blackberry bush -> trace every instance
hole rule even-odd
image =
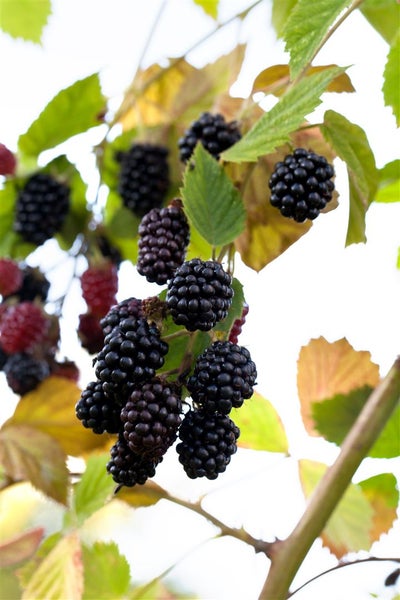
[[[197,142],[201,142],[204,147],[214,158],[219,159],[220,154],[235,143],[241,138],[241,134],[238,125],[235,121],[227,122],[221,113],[213,114],[209,112],[204,112],[197,120],[193,122],[178,141],[179,153],[182,162],[187,162],[193,152]]]
[[[279,209],[282,215],[293,219],[298,222],[302,222],[307,219],[314,220],[320,212],[332,198],[334,169],[327,161],[325,157],[316,154],[310,150],[306,150],[302,148],[296,148],[293,153],[286,156],[284,160],[277,163],[269,180],[269,186],[271,191],[270,200],[271,205]]]
[[[20,192],[17,199],[14,225],[14,229],[26,241],[38,245],[42,244],[56,233],[60,231],[68,212],[70,204],[70,188],[47,173],[37,172],[29,178]]]
[[[161,206],[165,198],[170,182],[168,160],[167,162],[168,151],[166,147],[159,145],[147,143],[134,143],[127,152],[119,152],[116,157],[120,164],[118,191],[125,206],[137,216],[142,217],[153,208]]]
[[[96,378],[101,381],[106,395],[120,404],[125,404],[130,393],[136,385],[147,381],[153,378],[157,369],[161,368],[164,362],[164,357],[168,350],[168,344],[160,339],[160,333],[156,326],[148,323],[145,319],[130,317],[121,321],[105,338],[102,350],[98,353],[95,366]]]
[[[224,472],[231,459],[232,455],[237,451],[237,440],[241,431],[227,415],[209,415],[201,410],[189,410],[185,415],[179,430],[179,442],[176,447],[180,462],[189,478],[193,479],[203,477],[212,480],[216,479],[220,473]]]
[[[197,358],[193,374],[188,378],[187,388],[191,394],[193,401],[207,413],[211,414],[215,413],[228,414],[233,407],[238,408],[242,405],[244,400],[252,396],[257,375],[255,363],[251,359],[249,351],[245,347],[234,344],[228,341],[216,341],[210,346]]]
[[[176,271],[174,277],[169,281],[166,301],[167,307],[171,314],[173,321],[179,325],[183,325],[187,330],[192,331],[198,330],[207,331],[211,330],[217,323],[225,318],[231,305],[233,294],[233,289],[231,285],[232,278],[223,268],[220,263],[212,260],[204,261],[198,258],[185,262]]]
[[[149,282],[154,282],[160,285],[165,284],[174,274],[177,268],[183,264],[189,240],[189,225],[180,200],[175,198],[167,207],[153,209],[146,214],[141,221],[138,231],[139,235],[137,269]]]
[[[107,470],[111,475],[113,479],[118,485],[117,490],[123,486],[132,487],[137,484],[142,485],[150,478],[155,475],[156,467],[159,462],[137,454],[131,451],[123,437],[120,435],[118,439],[112,447],[110,451],[110,460],[107,465]]]
[[[157,377],[132,391],[128,401],[121,411],[121,419],[123,426],[123,435],[131,451],[140,455],[153,459],[160,459],[176,439],[179,426],[181,422],[182,405],[181,398],[181,392],[177,386]]]
[[[101,382],[97,381],[90,381],[80,395],[81,396],[75,407],[76,416],[82,423],[84,427],[91,429],[94,433],[99,434],[106,432],[113,434],[118,433],[121,427],[120,415],[121,407],[107,397],[104,393]]]

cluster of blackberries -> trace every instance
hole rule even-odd
[[[0,258],[0,292],[2,299],[0,306],[0,367],[4,372],[8,386],[16,394],[23,395],[33,390],[46,378],[52,374],[63,376],[77,380],[79,375],[78,370],[72,362],[57,362],[56,355],[58,348],[59,336],[58,319],[45,311],[45,303],[47,299],[50,283],[40,270],[7,258]]]

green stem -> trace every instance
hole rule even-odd
[[[285,600],[288,596],[289,588],[298,570],[314,541],[319,536],[350,483],[355,472],[380,434],[392,413],[400,401],[400,357],[398,357],[386,376],[372,393],[344,441],[339,455],[336,461],[326,472],[311,497],[304,513],[297,525],[287,539],[276,541],[270,553],[271,563],[268,575],[258,600]]]

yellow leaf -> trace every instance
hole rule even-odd
[[[82,424],[77,418],[75,412],[75,405],[81,395],[81,390],[74,382],[62,377],[51,376],[43,381],[36,389],[22,397],[16,408],[13,416],[5,423],[4,427],[15,425],[27,425],[48,434],[58,442],[66,454],[74,456],[80,456],[91,449],[103,447],[109,437],[94,434],[91,430],[84,428]]]
[[[366,351],[356,351],[345,338],[331,343],[321,336],[320,338],[311,340],[308,345],[301,348],[298,360],[297,384],[302,418],[307,431],[311,435],[318,435],[314,428],[314,424],[311,414],[311,404],[330,398],[337,394],[345,394],[364,385],[368,385],[375,388],[379,381],[379,366],[372,362],[370,352]]]
[[[372,541],[378,541],[382,534],[388,532],[393,525],[393,523],[397,516],[397,510],[399,498],[399,493],[397,487],[397,482],[395,476],[391,473],[382,473],[360,482],[360,486],[364,495],[374,510],[372,525],[369,534]]]
[[[119,490],[115,497],[117,499],[126,502],[131,506],[138,507],[150,506],[156,504],[161,499],[168,497],[168,492],[153,481],[147,481],[144,485],[136,486],[131,488],[123,487]]]
[[[61,539],[43,560],[29,581],[23,593],[22,600],[29,600],[42,598],[48,600],[81,600],[83,591],[83,574],[82,551],[80,541],[77,532],[74,532]]]

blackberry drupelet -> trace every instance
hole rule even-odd
[[[107,465],[107,470],[111,475],[114,481],[119,484],[117,490],[123,486],[132,487],[137,484],[142,485],[150,478],[155,475],[156,467],[160,461],[155,461],[134,453],[130,450],[123,437],[120,435],[117,441],[112,447],[110,451],[111,458]]]
[[[249,351],[245,347],[234,344],[228,341],[216,341],[203,352],[196,360],[194,370],[187,382],[187,388],[191,395],[194,402],[208,414],[218,413],[223,414],[229,414],[232,408],[238,408],[243,405],[243,400],[252,397],[253,389],[257,375],[255,363],[251,359]]]
[[[107,314],[99,321],[105,335],[109,334],[114,327],[118,326],[121,320],[129,317],[140,318],[144,317],[142,301],[134,297],[130,297],[111,307]]]
[[[212,260],[204,261],[198,258],[185,262],[176,271],[174,277],[169,281],[166,301],[167,307],[171,314],[173,321],[179,325],[184,325],[187,330],[192,331],[198,330],[207,331],[211,330],[217,323],[225,318],[231,305],[233,294],[233,289],[231,285],[231,276],[225,271],[220,263]]]
[[[105,394],[111,399],[122,405],[127,401],[130,394],[134,387],[153,378],[157,369],[161,368],[164,362],[164,357],[168,350],[168,344],[160,339],[160,333],[156,326],[148,323],[145,319],[130,317],[121,321],[105,338],[103,347],[97,356],[95,370],[96,378],[101,381]]]
[[[334,170],[325,157],[316,154],[310,150],[306,150],[298,147],[293,153],[286,156],[284,160],[277,163],[269,180],[269,185],[271,192],[270,201],[271,205],[279,209],[282,215],[293,219],[298,222],[302,222],[307,219],[314,220],[320,212],[332,198],[334,187],[332,179],[334,175]]]
[[[70,204],[70,188],[47,173],[36,173],[29,178],[17,197],[14,229],[26,241],[37,245],[41,245],[61,229],[68,212]]]
[[[216,479],[220,473],[224,472],[231,459],[232,455],[237,451],[237,440],[241,431],[227,415],[208,415],[201,410],[191,410],[186,413],[179,430],[179,437],[181,441],[177,444],[176,449],[179,456],[179,460],[189,478],[194,479],[200,477],[205,477],[211,480]]]
[[[123,435],[131,451],[138,454],[155,460],[161,458],[176,439],[181,420],[182,406],[180,389],[175,385],[157,377],[138,388],[133,390],[128,401],[122,409],[120,417],[123,425]]]
[[[8,385],[16,394],[23,395],[35,389],[50,373],[50,369],[48,363],[44,360],[34,358],[33,356],[25,353],[16,353],[9,357],[4,367],[4,371]]]
[[[91,429],[94,433],[99,434],[106,432],[113,434],[118,433],[121,428],[121,424],[120,415],[121,407],[107,397],[104,393],[101,382],[97,381],[90,381],[82,392],[80,398],[75,407],[76,416],[82,423],[85,428]]]
[[[118,191],[126,207],[138,217],[142,217],[153,208],[161,206],[165,198],[170,182],[168,160],[167,162],[168,150],[165,146],[147,143],[134,143],[127,152],[119,152],[116,157],[120,164]]]
[[[140,274],[146,277],[147,281],[163,285],[173,276],[177,268],[184,262],[186,251],[189,241],[189,225],[180,200],[175,198],[167,207],[153,209],[146,214],[141,221],[138,231],[139,235],[137,269]]]
[[[236,121],[227,122],[221,113],[213,114],[205,111],[197,120],[193,122],[178,141],[180,160],[186,163],[194,151],[196,143],[200,141],[204,147],[214,158],[218,160],[221,153],[235,143],[242,137]]]
[[[229,334],[229,341],[235,344],[238,344],[238,339],[242,331],[243,325],[245,324],[247,315],[249,311],[249,305],[244,301],[242,312],[240,318],[236,319],[233,324]]]

